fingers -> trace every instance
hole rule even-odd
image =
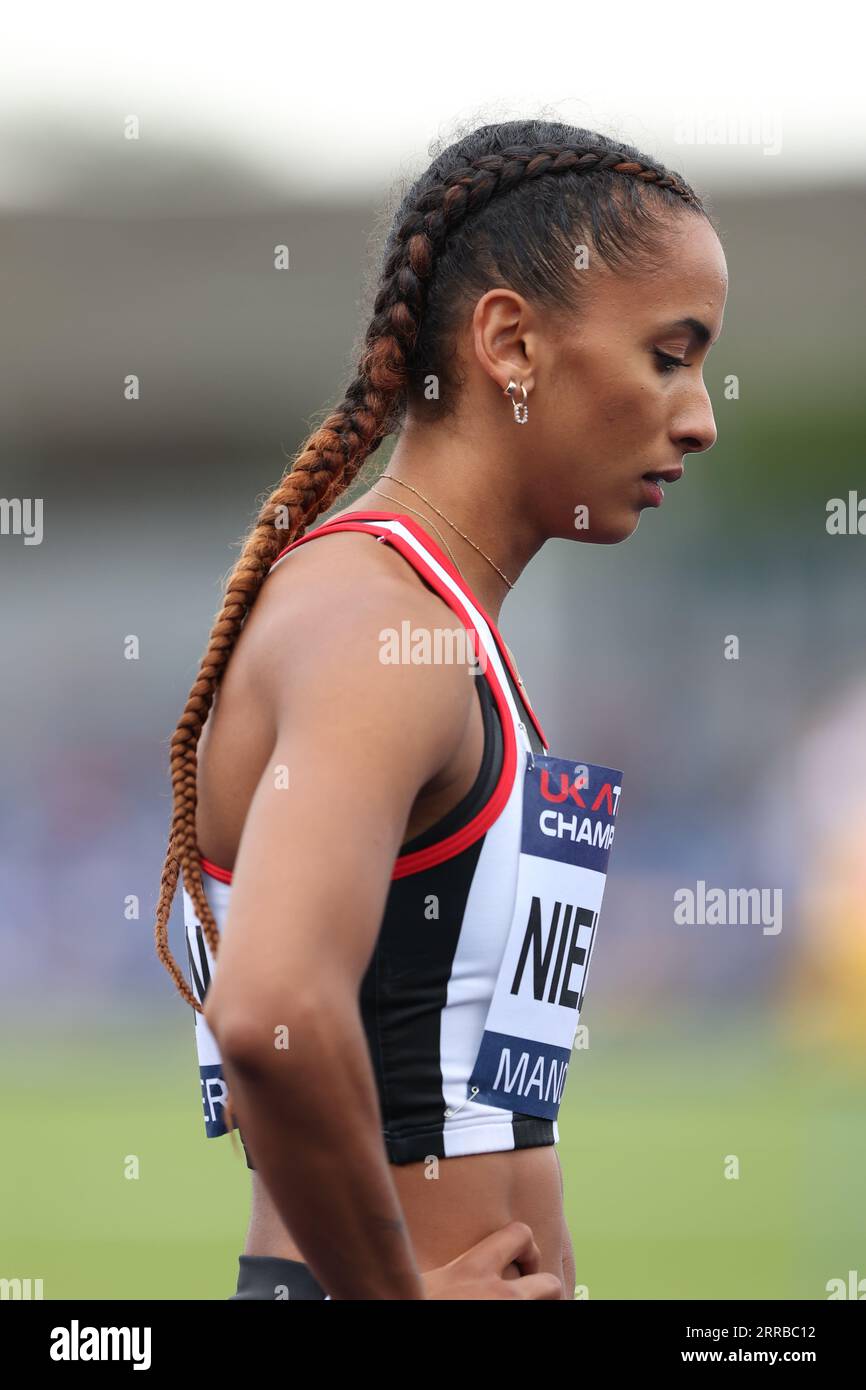
[[[555,1275],[548,1273],[534,1273],[509,1282],[507,1286],[508,1293],[502,1296],[528,1300],[557,1301],[563,1299],[563,1288],[562,1281]]]
[[[478,1262],[486,1266],[493,1264],[499,1274],[511,1262],[518,1264],[524,1275],[534,1275],[540,1270],[541,1262],[540,1251],[534,1239],[531,1228],[524,1222],[514,1221],[494,1232],[470,1248],[462,1258],[470,1257],[473,1263]]]
[[[541,1254],[527,1223],[515,1221],[507,1224],[481,1240],[446,1265],[423,1274],[426,1298],[443,1299],[557,1301],[564,1297],[562,1277],[541,1269]]]

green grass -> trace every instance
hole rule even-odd
[[[623,1036],[614,1026],[594,1020],[590,1050],[575,1053],[560,1125],[567,1212],[575,1249],[578,1284],[587,1284],[591,1298],[826,1298],[826,1281],[855,1269],[866,1276],[866,1071],[840,1056],[816,1050],[792,1052],[769,1029],[740,1024],[717,1036],[683,1028],[680,1034]],[[247,1219],[249,1180],[242,1153],[235,1157],[229,1140],[205,1141],[200,1114],[191,1020],[169,1037],[98,1038],[4,1038],[4,1057],[14,1063],[4,1089],[5,1141],[0,1169],[0,1276],[42,1278],[45,1298],[224,1299],[232,1292]],[[740,1175],[734,1182],[723,1176],[726,1154],[739,1159]],[[124,1176],[130,1154],[140,1166],[137,1180]]]
[[[788,1054],[767,1032],[739,1031],[735,1037],[654,1039],[605,1051],[603,1040],[576,1058],[579,1069],[570,1074],[568,1104],[560,1147],[579,1284],[586,1284],[592,1298],[727,1299],[826,1298],[826,1281],[856,1267],[866,1275],[866,1105],[866,1077],[839,1058],[825,1053]],[[728,1155],[739,1160],[739,1178],[725,1177]]]

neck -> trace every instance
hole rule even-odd
[[[510,590],[491,560],[514,586],[523,569],[544,542],[527,523],[526,514],[505,495],[500,479],[496,478],[495,460],[487,460],[461,441],[438,437],[433,448],[423,437],[424,432],[404,429],[385,471],[392,476],[378,480],[375,492],[369,490],[349,504],[351,511],[361,509],[405,511],[424,528],[441,549],[452,558],[464,580],[497,626],[503,601]],[[489,561],[454,528],[464,533],[489,557]]]

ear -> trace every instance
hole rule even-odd
[[[487,291],[476,303],[472,320],[472,340],[476,361],[502,393],[512,378],[521,382],[529,393],[533,389],[536,352],[537,315],[526,299],[515,290],[499,287]]]

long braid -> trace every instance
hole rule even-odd
[[[215,958],[220,935],[204,892],[196,835],[197,745],[219,684],[244,622],[279,551],[333,504],[392,428],[395,410],[406,395],[411,355],[421,327],[438,255],[448,237],[463,221],[525,181],[577,173],[613,172],[669,191],[700,212],[701,201],[682,180],[628,148],[604,147],[603,136],[588,140],[513,145],[471,158],[460,158],[442,178],[424,183],[388,239],[382,274],[357,371],[340,404],[310,436],[260,512],[226,585],[225,597],[210,634],[208,646],[171,743],[170,760],[173,795],[171,832],[162,874],[155,926],[156,951],[182,995],[197,1011],[202,1012],[168,946],[168,919],[180,874]]]

